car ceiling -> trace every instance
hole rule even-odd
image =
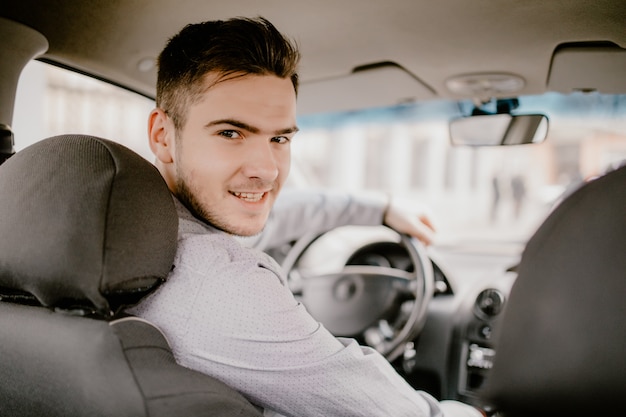
[[[50,0],[4,0],[0,15],[35,29],[48,38],[49,48],[42,58],[93,74],[148,96],[153,96],[156,77],[156,68],[140,69],[143,64],[153,62],[167,40],[187,23],[238,16],[264,16],[300,45],[303,57],[300,71],[302,83],[300,102],[303,112],[387,105],[416,100],[450,98],[471,98],[468,94],[451,92],[446,83],[448,79],[467,74],[502,73],[520,76],[524,86],[514,94],[537,94],[546,91],[555,49],[565,43],[606,42],[619,53],[611,74],[594,71],[596,64],[588,64],[586,85],[615,77],[618,88],[623,88],[624,52],[626,45],[626,0],[499,0],[385,0],[381,1],[339,0],[298,1],[266,0],[213,1],[209,0],[117,0],[99,1]],[[593,62],[583,53],[581,61]]]

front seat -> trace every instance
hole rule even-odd
[[[164,336],[151,324],[120,312],[163,282],[171,269],[176,249],[178,220],[170,193],[155,167],[130,150],[113,142],[88,136],[68,135],[47,139],[18,152],[0,167],[0,416],[62,417],[135,416],[231,416],[258,417],[262,414],[240,394],[217,380],[177,365]]]
[[[626,416],[626,166],[586,184],[561,203],[551,214],[530,240],[523,254],[517,279],[512,290],[497,336],[495,361],[483,395],[505,416]]]

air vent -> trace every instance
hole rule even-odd
[[[493,289],[486,289],[479,294],[475,302],[475,308],[478,314],[483,317],[489,318],[493,317],[497,315],[501,312],[504,305],[504,296],[499,290]]]

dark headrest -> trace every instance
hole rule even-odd
[[[625,415],[626,407],[623,396],[626,380],[626,167],[590,182],[574,193],[556,208],[528,243],[519,266],[519,273],[504,314],[496,347],[496,355],[486,394],[505,411],[506,416],[579,415]]]
[[[176,248],[178,220],[171,196],[164,181],[154,166],[129,149],[114,142],[89,136],[67,135],[45,139],[17,153],[0,167],[0,297],[33,297],[44,306],[57,307],[83,306],[108,314],[114,306],[129,296],[148,290],[164,280],[171,269]]]

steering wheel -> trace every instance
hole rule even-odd
[[[433,295],[434,279],[432,265],[423,246],[418,240],[405,235],[399,235],[398,245],[408,254],[412,268],[405,268],[410,271],[379,265],[345,265],[340,271],[327,273],[311,273],[299,268],[298,262],[316,240],[325,234],[317,235],[310,235],[300,238],[292,247],[282,262],[282,267],[287,277],[289,286],[296,297],[300,299],[312,316],[319,321],[335,336],[353,337],[361,340],[381,353],[391,362],[403,354],[406,344],[414,340],[424,326],[429,303]]]

